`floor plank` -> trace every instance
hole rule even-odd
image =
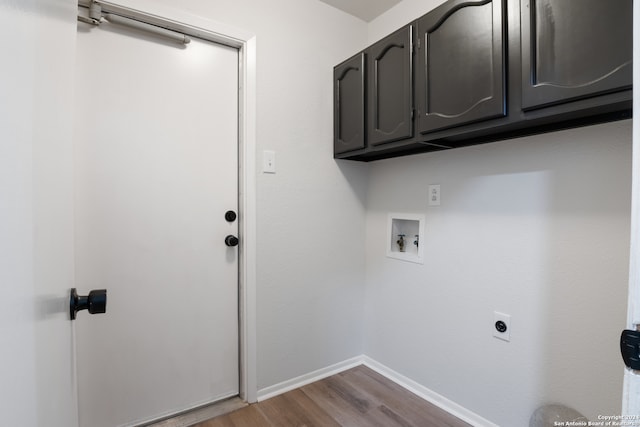
[[[469,425],[400,386],[365,366],[359,366],[346,371],[236,411],[193,426],[194,427],[334,427],[340,426],[359,427],[469,427]]]
[[[402,415],[411,425],[424,425],[444,427],[460,427],[469,425],[447,412],[427,402],[423,399],[368,368],[359,366],[342,374],[353,384],[369,395],[371,400],[383,404],[391,410]]]
[[[319,406],[302,391],[299,389],[267,400],[260,403],[258,407],[264,416],[278,426],[308,426],[306,427],[318,426],[339,427],[340,425],[324,410]]]

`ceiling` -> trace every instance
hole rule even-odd
[[[319,0],[367,22],[369,22],[388,10],[402,0]]]

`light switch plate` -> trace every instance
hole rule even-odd
[[[266,173],[275,174],[276,172],[275,155],[275,151],[268,150],[264,150],[263,153],[263,173]]]

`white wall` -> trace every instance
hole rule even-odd
[[[257,346],[258,390],[362,354],[364,292],[364,198],[366,182],[366,164],[337,164],[332,158],[332,70],[334,65],[350,56],[366,44],[366,24],[316,0],[235,1],[227,0],[161,0],[147,3],[153,8],[153,3],[218,22],[256,34],[257,58],[257,164],[261,167],[263,149],[276,151],[277,174],[273,175],[257,174]],[[142,6],[147,2],[138,0],[135,5]]]
[[[370,22],[368,26],[368,43],[371,44],[381,39],[401,27],[411,22],[417,18],[425,14],[446,1],[447,0],[403,0],[381,16]]]
[[[0,406],[4,425],[71,427],[77,424],[75,401],[75,382],[73,374],[72,325],[68,318],[68,292],[73,283],[72,151],[73,85],[73,70],[75,31],[75,5],[73,0],[54,0],[44,3],[33,0],[15,1],[0,0],[0,49],[3,55],[3,64],[0,70],[0,346]]]
[[[525,426],[533,410],[542,403],[558,402],[575,408],[593,419],[599,414],[619,414],[623,371],[618,351],[618,337],[625,324],[629,238],[631,122],[625,121],[442,152],[381,161],[371,165],[367,207],[367,286],[365,354],[500,426]],[[384,257],[387,212],[426,212],[425,265],[416,265]],[[512,315],[511,342],[505,342],[492,337],[493,310]],[[442,206],[427,207],[426,186],[433,183],[441,184]]]

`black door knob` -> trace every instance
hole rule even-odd
[[[70,302],[70,314],[71,320],[74,320],[78,311],[87,309],[91,314],[106,313],[107,292],[106,289],[94,290],[90,291],[89,296],[78,296],[76,288],[71,289]]]
[[[230,235],[229,235],[225,237],[225,244],[230,247],[234,247],[238,245],[239,241],[239,240],[236,236]]]

